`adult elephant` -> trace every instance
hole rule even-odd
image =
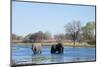
[[[51,47],[51,54],[62,54],[64,49],[63,45],[61,43],[57,43],[59,44],[53,45]]]
[[[41,54],[42,52],[42,45],[40,44],[32,44],[32,50],[34,54]]]

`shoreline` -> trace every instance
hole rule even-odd
[[[11,45],[15,44],[20,45],[25,45],[26,46],[34,44],[41,44],[43,46],[50,46],[54,44],[57,44],[55,43],[17,43],[11,42]],[[92,48],[96,48],[96,45],[89,45],[80,43],[76,43],[75,46],[75,47],[79,47]],[[68,47],[74,47],[73,43],[61,43],[65,46]],[[70,44],[70,45],[69,46],[69,44]]]

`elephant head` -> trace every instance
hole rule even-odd
[[[34,54],[38,54],[42,53],[42,45],[40,44],[32,44],[32,50]]]
[[[59,44],[53,45],[51,47],[51,53],[54,54],[62,54],[63,52],[64,47],[63,46],[61,43],[57,43]]]

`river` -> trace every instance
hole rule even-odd
[[[32,64],[30,63],[35,64],[47,64],[51,63],[49,64],[54,63],[63,63],[67,62],[65,63],[70,62],[74,62],[89,61],[95,61],[96,60],[96,56],[95,53],[95,51],[96,53],[95,48],[88,48],[82,47],[78,47],[72,48],[74,47],[68,47],[64,46],[64,53],[62,54],[51,54],[50,51],[50,46],[43,46],[42,53],[40,54],[34,55],[31,49],[31,46],[29,45],[25,46],[25,45],[12,44],[11,46],[12,50],[12,54],[10,55],[12,55],[12,59],[13,61],[16,65],[19,64]]]

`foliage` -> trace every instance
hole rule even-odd
[[[25,38],[24,42],[41,42],[43,40],[47,40],[51,38],[51,34],[48,32],[43,33],[42,31],[38,31],[38,32],[31,34],[27,34],[29,35],[25,36],[24,40]]]
[[[62,41],[60,42],[64,42],[68,40],[71,41],[73,41],[74,46],[74,48],[76,43],[74,42],[83,42],[93,45],[91,44],[95,45],[96,44],[96,40],[95,27],[95,22],[87,22],[87,24],[83,26],[80,25],[82,24],[78,21],[73,21],[69,23],[64,26],[65,28],[65,34],[63,33],[61,34],[59,33],[53,36],[52,36],[50,32],[46,31],[48,32],[44,32],[40,31],[34,33],[30,33],[23,38],[22,36],[19,36],[15,34],[12,34],[11,38],[12,36],[12,40],[16,41],[16,40],[24,42],[45,42],[43,41],[48,42],[52,42],[50,41],[54,42],[56,41],[57,42]]]
[[[83,34],[83,39],[89,44],[95,44],[96,40],[95,42],[95,35],[96,37],[95,30],[95,22],[89,22],[82,28]]]
[[[63,34],[56,34],[58,35],[54,35],[54,39],[58,41],[65,40],[65,35]]]
[[[75,46],[75,42],[78,38],[79,32],[80,34],[81,27],[81,23],[78,21],[74,21],[72,22],[71,22],[65,25],[65,28],[66,34],[69,34],[71,40],[72,39],[74,43],[74,47]]]
[[[17,34],[12,34],[12,40],[20,40],[24,38],[21,36],[15,35]]]

